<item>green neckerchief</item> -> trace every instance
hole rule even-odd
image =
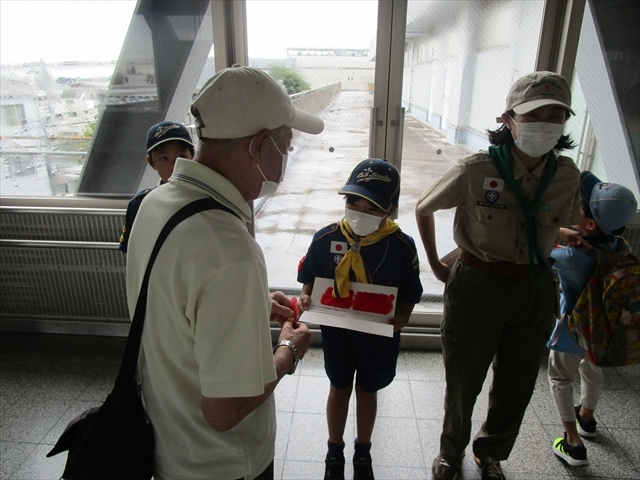
[[[536,216],[542,195],[549,185],[557,169],[557,161],[553,151],[549,151],[547,162],[538,189],[534,198],[529,204],[525,204],[520,185],[515,179],[513,169],[513,158],[511,152],[511,145],[504,144],[489,147],[489,154],[493,160],[500,174],[507,185],[515,195],[525,217],[528,243],[529,261],[531,272],[534,270],[534,255],[536,256],[541,269],[543,278],[546,271],[545,265],[547,261],[540,252],[537,237],[536,220]]]

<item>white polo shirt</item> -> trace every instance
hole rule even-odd
[[[265,262],[261,249],[247,231],[246,224],[252,218],[249,206],[235,187],[213,170],[193,161],[178,159],[170,182],[155,189],[142,202],[131,232],[127,261],[127,292],[129,311],[133,314],[148,259],[160,231],[171,216],[183,206],[197,199],[211,197],[237,212],[242,219],[221,210],[209,210],[186,219],[170,233],[155,262],[150,279],[147,311],[138,363],[146,406],[155,430],[156,446],[156,480],[175,479],[252,478],[262,472],[273,460],[276,426],[274,395],[231,430],[217,433],[206,422],[201,410],[201,397],[236,397],[261,395],[265,384],[276,380],[269,321],[271,308]]]

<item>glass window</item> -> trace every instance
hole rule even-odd
[[[24,104],[8,104],[4,105],[0,105],[2,122],[3,126],[8,127],[17,127],[22,126],[25,119],[24,108]]]
[[[607,3],[598,0],[588,2],[584,14],[577,54],[572,88],[573,98],[573,108],[577,115],[567,125],[568,131],[579,146],[568,152],[582,170],[589,169],[602,180],[623,184],[629,188],[640,198],[638,187],[638,158],[640,146],[640,50],[638,42],[638,32],[631,22],[620,22],[619,18],[638,18],[640,4],[632,0],[619,2],[615,11],[606,7]]]
[[[423,308],[439,310],[444,285],[436,280],[429,267],[416,226],[414,210],[416,202],[423,191],[460,158],[489,146],[486,130],[498,128],[495,118],[504,112],[506,96],[513,82],[521,76],[534,70],[544,3],[540,1],[492,1],[478,0],[473,2],[409,1],[408,6],[402,99],[405,115],[403,138],[401,202],[398,221],[402,228],[417,241],[421,264],[421,278],[426,296]],[[453,241],[453,210],[435,212],[438,253],[442,257],[456,247]]]
[[[325,122],[325,131],[319,135],[295,134],[284,181],[273,196],[254,202],[256,220],[255,231],[257,240],[265,254],[271,287],[291,291],[301,288],[296,279],[298,262],[305,255],[313,235],[317,230],[342,218],[344,210],[344,198],[336,193],[346,180],[353,167],[368,156],[370,114],[375,68],[375,46],[377,22],[377,1],[306,1],[302,2],[249,0],[247,4],[247,24],[249,65],[265,70],[283,84],[297,107],[321,116]]]
[[[79,177],[99,114],[100,102],[104,98],[136,5],[135,0],[89,2],[67,1],[21,1],[0,1],[0,73],[1,91],[0,158],[2,174],[0,189],[3,195],[28,196],[45,196],[74,193]],[[22,168],[26,164],[30,165],[29,169]]]

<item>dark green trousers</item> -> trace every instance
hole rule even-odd
[[[514,279],[495,276],[457,261],[449,276],[445,289],[444,310],[441,328],[443,355],[446,377],[445,412],[440,448],[441,455],[451,463],[459,460],[470,440],[472,414],[476,399],[481,390],[489,368],[493,361],[493,379],[489,395],[488,414],[473,443],[473,452],[479,457],[488,455],[500,460],[507,459],[513,447],[527,407],[534,389],[543,350],[552,328],[556,307],[556,285],[548,275],[543,282],[539,274]]]

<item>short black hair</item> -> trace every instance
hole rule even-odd
[[[494,130],[487,129],[487,131],[491,145],[509,145],[514,143],[514,140],[510,130],[503,124],[498,129]],[[571,139],[570,135],[562,135],[554,148],[557,150],[572,149],[576,147],[576,143]],[[515,114],[516,113],[512,110],[506,112],[512,119]],[[569,114],[567,110],[567,119],[569,118]]]

